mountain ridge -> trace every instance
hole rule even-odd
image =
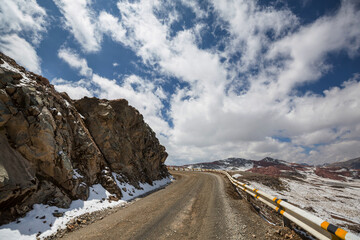
[[[242,158],[230,158],[208,162],[184,165],[184,167],[192,168],[219,169],[229,171],[245,171],[279,177],[279,176],[288,177],[295,177],[304,178],[306,174],[305,173],[310,171],[321,177],[336,180],[345,181],[349,178],[360,178],[360,169],[356,168],[360,158],[350,160],[343,162],[339,162],[335,164],[316,166],[299,163],[290,163],[283,160],[275,159],[270,157],[266,157],[260,160],[250,160]],[[354,168],[350,167],[354,166]]]

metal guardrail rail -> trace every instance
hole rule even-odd
[[[338,227],[314,215],[291,204],[278,198],[272,196],[258,189],[254,188],[231,177],[227,172],[222,170],[204,169],[194,168],[172,167],[168,166],[168,170],[187,171],[210,172],[215,172],[220,173],[226,175],[232,184],[256,199],[262,202],[279,213],[305,230],[315,237],[322,240],[329,239],[335,240],[339,239],[348,240],[360,240],[360,238],[352,233]]]

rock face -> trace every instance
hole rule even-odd
[[[111,101],[85,97],[73,103],[85,119],[85,123],[89,130],[95,142],[100,149],[104,157],[114,171],[123,173],[135,186],[138,181],[151,183],[153,179],[157,179],[159,174],[159,165],[160,167],[161,175],[164,175],[167,171],[163,163],[167,157],[164,147],[159,144],[159,142],[151,128],[145,123],[141,114],[134,108],[128,105],[127,101],[123,99]]]
[[[64,93],[57,93],[47,79],[27,71],[10,58],[0,53],[0,212],[0,225],[15,217],[26,213],[34,203],[44,203],[61,207],[68,207],[73,199],[87,199],[90,186],[96,183],[101,183],[109,192],[121,197],[121,191],[117,186],[112,172],[122,177],[118,181],[127,181],[132,183],[145,182],[151,183],[168,175],[164,162],[167,156],[164,147],[160,145],[154,133],[144,121],[142,115],[124,100],[111,101],[86,98],[74,102]]]

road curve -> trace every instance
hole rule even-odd
[[[209,173],[179,172],[171,172],[176,180],[167,187],[141,199],[128,206],[110,215],[99,221],[64,236],[63,239],[183,239],[263,239],[265,235],[269,230],[271,225],[266,222],[252,210],[245,200],[241,200],[226,178],[221,175]]]

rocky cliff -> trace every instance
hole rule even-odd
[[[111,101],[92,98],[86,98],[76,101],[71,100],[66,93],[58,93],[46,78],[27,71],[10,58],[0,52],[0,224],[4,223],[15,217],[26,213],[34,203],[42,203],[66,208],[74,199],[87,199],[89,192],[89,186],[99,183],[111,193],[121,197],[121,191],[114,180],[115,172],[120,181],[125,181],[137,186],[138,182],[147,182],[151,184],[153,180],[157,180],[167,176],[168,172],[164,164],[167,154],[151,129],[144,121],[142,115],[134,108],[128,105],[127,101],[122,99]]]

